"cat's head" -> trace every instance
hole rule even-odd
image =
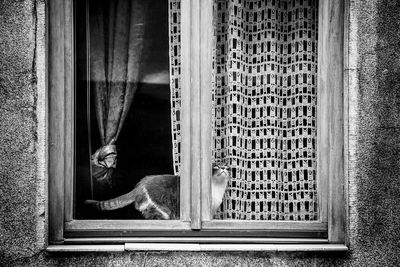
[[[219,183],[223,183],[227,181],[229,179],[230,175],[230,170],[229,166],[224,163],[218,162],[212,164],[212,178],[214,182]]]

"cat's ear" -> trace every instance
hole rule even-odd
[[[116,138],[115,137],[113,138],[109,141],[109,145],[114,145],[116,141]]]

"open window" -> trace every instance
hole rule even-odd
[[[344,155],[345,148],[344,111],[344,5],[341,1],[309,0],[265,1],[227,0],[145,0],[64,1],[49,1],[49,238],[51,244],[88,243],[118,243],[154,241],[161,242],[224,243],[345,244]],[[133,201],[110,211],[94,209],[87,200],[106,201],[131,192],[144,176],[171,174],[169,205],[167,210],[161,208],[163,219],[147,219]],[[227,180],[215,180],[215,164],[230,171]],[[163,206],[156,200],[153,205]]]

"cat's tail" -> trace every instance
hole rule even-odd
[[[122,208],[131,204],[134,202],[137,194],[136,192],[136,188],[131,191],[125,194],[112,199],[102,201],[92,200],[87,200],[86,199],[85,204],[92,206],[99,210],[104,211],[115,210],[121,208]]]

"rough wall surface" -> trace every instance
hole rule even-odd
[[[400,149],[400,89],[400,1],[351,1],[354,9],[354,17],[357,21],[357,31],[351,34],[357,34],[356,53],[353,58],[358,57],[356,66],[349,66],[355,73],[353,82],[358,80],[358,87],[350,88],[350,101],[349,105],[350,113],[350,139],[353,143],[350,147],[349,191],[350,207],[350,245],[353,263],[358,266],[400,266],[400,159],[399,155]]]
[[[38,207],[36,203],[37,189],[37,142],[38,138],[37,125],[37,92],[36,51],[36,3],[32,1],[0,1],[0,145],[0,158],[0,215],[0,257],[22,257],[31,255],[37,251],[37,240],[36,236],[37,214]]]
[[[11,266],[77,266],[81,265],[96,266],[237,266],[400,266],[400,78],[400,2],[396,0],[351,0],[349,22],[349,68],[346,72],[349,79],[349,118],[348,185],[349,213],[348,234],[350,249],[349,253],[223,253],[190,253],[186,252],[148,253],[122,253],[48,254],[43,251],[45,242],[46,156],[46,124],[45,53],[45,38],[44,2],[39,0],[2,0],[0,6],[0,265]]]

